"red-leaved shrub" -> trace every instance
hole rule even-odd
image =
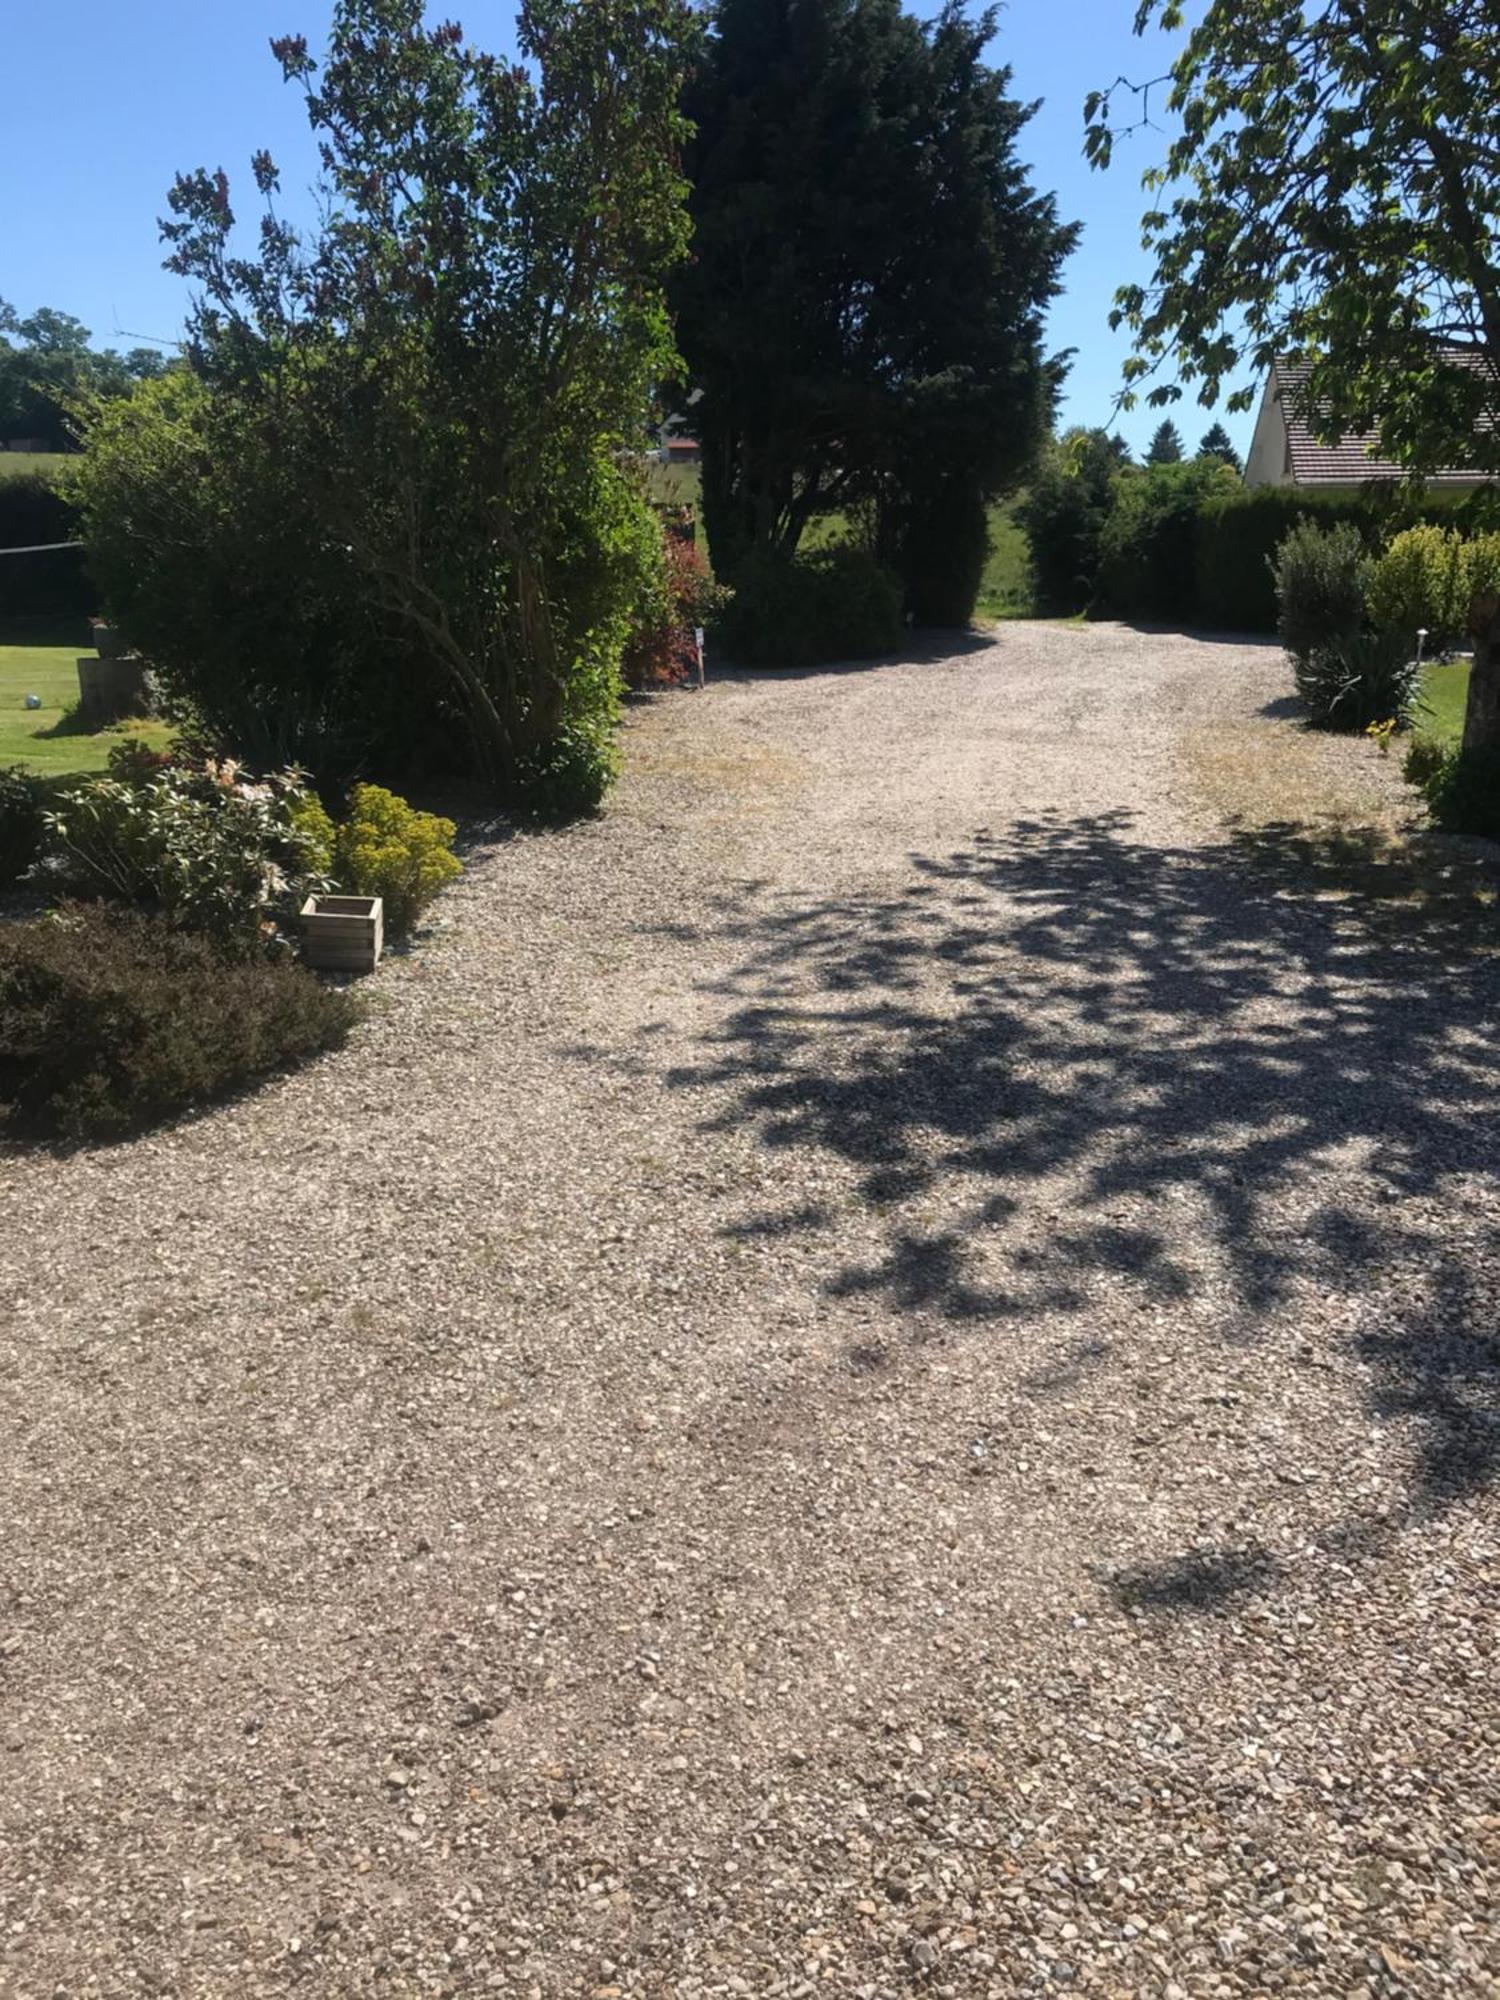
[[[695,628],[705,625],[728,600],[729,592],[715,583],[698,545],[671,531],[663,538],[663,574],[661,587],[627,647],[621,665],[626,685],[635,691],[681,686],[697,675]]]

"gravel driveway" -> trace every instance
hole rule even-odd
[[[1402,934],[1242,853],[1195,797],[1181,742],[1217,717],[1249,719],[1286,690],[1267,648],[1020,624],[956,654],[852,671],[732,677],[633,710],[619,800],[599,823],[481,848],[430,937],[372,981],[372,1019],[347,1051],[247,1099],[121,1148],[0,1158],[0,1993],[11,1996],[864,1995],[1500,1994],[1500,1344],[1500,971],[1441,930]]]

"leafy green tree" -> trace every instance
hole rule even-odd
[[[1493,108],[1500,99],[1500,28],[1493,0],[1210,0],[1166,79],[1092,92],[1085,107],[1087,151],[1097,166],[1107,165],[1118,139],[1149,116],[1149,92],[1161,84],[1180,128],[1163,164],[1145,177],[1158,202],[1143,218],[1155,269],[1149,282],[1121,288],[1114,317],[1134,332],[1137,350],[1127,365],[1128,393],[1164,367],[1178,379],[1151,387],[1148,400],[1163,405],[1192,383],[1205,403],[1217,401],[1226,377],[1249,364],[1264,374],[1279,355],[1310,363],[1302,405],[1323,438],[1374,431],[1385,453],[1417,475],[1445,466],[1500,471],[1500,145]],[[1465,746],[1500,745],[1500,606],[1490,606],[1471,682]],[[1139,0],[1136,28],[1183,26],[1181,0]],[[1148,101],[1140,119],[1120,127],[1115,106],[1122,89]],[[1228,408],[1250,408],[1253,390],[1231,394]]]
[[[1028,538],[1035,594],[1040,610],[1067,616],[1086,609],[1094,602],[1098,586],[1103,532],[1111,510],[1115,476],[1129,464],[1129,448],[1124,439],[1100,429],[1073,428],[1047,454],[1017,513]]]
[[[660,535],[623,462],[643,442],[653,386],[677,365],[663,289],[667,269],[686,247],[680,92],[695,29],[682,0],[530,0],[518,23],[519,65],[473,49],[455,25],[426,26],[422,0],[338,0],[322,67],[297,35],[272,44],[285,76],[303,89],[324,167],[320,225],[305,239],[279,216],[277,167],[265,152],[251,162],[263,212],[255,255],[237,254],[229,182],[222,171],[181,176],[171,192],[169,267],[196,283],[188,355],[211,396],[257,444],[248,461],[262,469],[277,438],[294,440],[295,517],[314,526],[316,548],[345,555],[381,630],[434,700],[461,718],[473,761],[503,794],[551,811],[590,806],[609,779],[621,653]],[[315,681],[321,663],[308,653],[298,672]],[[140,537],[136,560],[153,561],[149,537]]]
[[[1196,548],[1199,519],[1211,497],[1234,481],[1227,469],[1210,461],[1158,463],[1119,475],[1113,486],[1111,508],[1101,531],[1097,603],[1115,615],[1153,620],[1176,626],[1191,626],[1197,613]]]
[[[1146,465],[1163,465],[1180,463],[1184,457],[1184,449],[1180,434],[1172,420],[1163,420],[1158,426],[1152,437],[1145,458]]]
[[[162,355],[149,348],[134,348],[123,354],[113,349],[93,350],[89,329],[73,316],[45,306],[23,319],[7,302],[0,300],[0,437],[36,438],[46,450],[69,451],[76,443],[70,409],[81,395],[127,393],[135,382],[160,374],[168,364]]]
[[[928,584],[950,609],[974,580],[983,557],[983,501],[1025,471],[1045,435],[1061,371],[1043,355],[1042,316],[1076,232],[1058,222],[1053,198],[1036,194],[1015,151],[1030,110],[1009,96],[1009,73],[981,61],[995,18],[967,19],[956,3],[926,24],[902,12],[898,0],[718,0],[706,55],[685,99],[698,133],[689,150],[695,253],[675,282],[679,338],[699,397],[693,416],[703,447],[704,514],[716,565],[731,576],[752,552],[791,555],[814,517],[864,504],[875,513],[877,544],[903,570],[918,606]],[[938,579],[932,551],[946,539],[962,545],[961,559]]]
[[[1199,443],[1196,455],[1200,459],[1204,458],[1216,460],[1228,466],[1237,473],[1243,470],[1242,463],[1228,432],[1222,423],[1216,421],[1204,434]]]
[[[290,401],[279,404],[280,421],[270,422],[246,398],[216,393],[190,369],[175,369],[126,398],[105,398],[87,408],[87,450],[71,462],[61,486],[82,512],[89,568],[113,617],[150,659],[172,707],[257,771],[297,763],[338,784],[373,766],[395,774],[442,761],[452,720],[422,670],[421,657],[382,621],[347,542],[316,514],[323,473],[312,457],[317,445]]]

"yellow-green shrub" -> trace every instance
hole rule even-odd
[[[1500,533],[1494,532],[1474,538],[1467,546],[1468,565],[1466,614],[1470,611],[1475,601],[1500,596]]]
[[[383,898],[385,924],[392,933],[405,932],[444,886],[462,873],[462,865],[450,850],[457,829],[451,820],[414,809],[407,801],[377,785],[359,785],[353,794],[349,816],[333,833],[333,873],[345,893]]]
[[[309,855],[315,860],[317,872],[327,874],[333,873],[333,856],[337,829],[316,793],[309,790],[298,793],[289,806],[292,823],[307,842]]]
[[[1367,589],[1367,611],[1377,630],[1399,633],[1414,644],[1416,631],[1426,628],[1432,648],[1459,636],[1466,627],[1470,588],[1471,548],[1458,533],[1431,525],[1420,525],[1398,533],[1371,566]]]

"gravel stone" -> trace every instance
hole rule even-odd
[[[1272,649],[1105,627],[1006,625],[997,637],[863,669],[733,676],[630,708],[622,789],[602,819],[545,835],[479,827],[466,878],[369,984],[372,1014],[348,1048],[261,1091],[122,1146],[0,1158],[0,1995],[119,1997],[862,1995],[1500,1995],[1500,1533],[1498,961],[1441,914],[1398,926],[1215,819],[1181,746],[1284,700],[1287,674]]]

